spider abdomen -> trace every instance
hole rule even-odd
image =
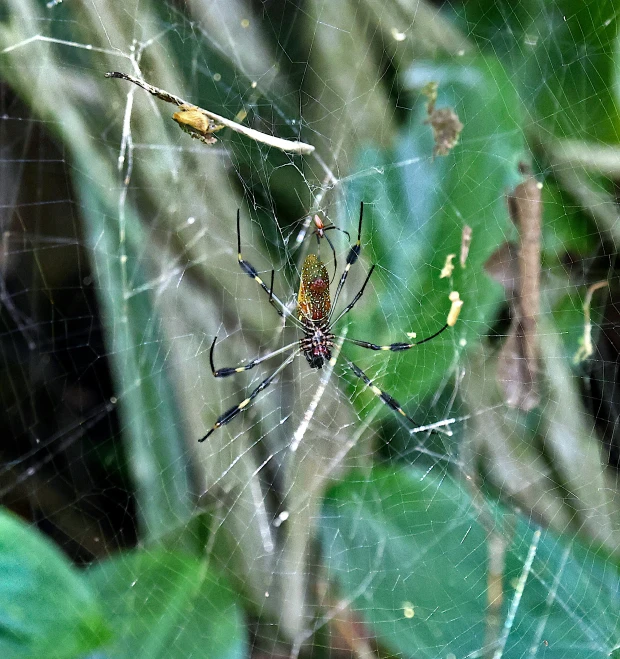
[[[298,298],[298,315],[303,326],[304,336],[300,341],[300,347],[311,368],[321,369],[324,363],[331,359],[331,351],[334,336],[329,330],[329,314],[331,306],[329,283],[329,276],[325,265],[316,255],[312,254],[306,257],[302,269]]]
[[[302,323],[313,322],[319,322],[328,317],[331,306],[329,283],[329,276],[325,265],[316,255],[312,254],[307,256],[303,265],[298,296],[298,315]]]

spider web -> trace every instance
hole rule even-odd
[[[613,3],[540,2],[517,8],[504,3],[389,3],[95,2],[10,0],[0,11],[0,137],[1,161],[0,334],[3,456],[1,502],[48,536],[75,564],[107,631],[91,646],[83,629],[79,649],[58,650],[60,656],[87,656],[306,657],[604,657],[618,651],[618,551],[615,268],[617,151],[615,84],[617,9]],[[274,289],[294,313],[303,258],[318,252],[337,284],[356,236],[360,200],[365,203],[360,259],[352,266],[338,306],[349,304],[374,263],[375,269],[362,298],[338,324],[333,363],[317,372],[300,355],[241,414],[198,444],[220,414],[238,404],[286,358],[282,354],[232,378],[213,378],[208,356],[215,335],[215,368],[239,366],[300,339],[300,331],[277,315],[263,290],[238,267],[235,213],[240,208],[242,255]],[[525,411],[506,406],[496,374],[512,316],[510,279],[516,262],[505,243],[520,240],[505,199],[523,179],[523,162],[542,185],[543,234],[537,406]],[[106,71],[126,72],[245,126],[316,147],[307,157],[285,153],[225,129],[212,147],[191,139],[170,118],[175,109],[123,80],[105,79]],[[438,83],[437,108],[453,108],[465,128],[448,155],[435,155],[425,85]],[[351,345],[351,337],[382,345],[430,336],[446,321],[453,289],[465,303],[458,323],[428,344],[403,352],[374,352]],[[584,364],[572,364],[585,330],[583,305],[588,286],[601,280],[610,286],[593,293],[589,307],[597,352]],[[50,591],[49,607],[33,617],[50,643],[56,606],[80,617],[78,601]],[[348,368],[345,356],[402,405],[415,424],[391,410]],[[329,243],[312,235],[314,213],[335,224]],[[463,227],[472,227],[471,249],[461,263]],[[456,266],[448,277],[440,277],[450,253]],[[5,656],[33,656],[12,646]]]

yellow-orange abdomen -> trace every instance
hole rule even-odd
[[[327,318],[330,310],[330,303],[329,276],[325,266],[316,255],[312,254],[306,257],[302,269],[300,286],[298,296],[298,313],[300,320],[310,320],[317,322]]]

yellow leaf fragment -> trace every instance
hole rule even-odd
[[[458,292],[452,291],[449,296],[449,298],[452,304],[446,321],[447,325],[451,327],[455,325],[457,321],[461,309],[463,305],[463,301],[461,300]]]
[[[454,254],[449,254],[446,258],[445,263],[442,269],[440,274],[440,278],[446,278],[451,276],[453,272],[454,268],[453,260],[456,255]]]

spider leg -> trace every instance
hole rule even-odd
[[[350,234],[346,231],[344,231],[333,225],[330,226],[318,228],[312,233],[317,237],[318,253],[320,258],[320,239],[323,238],[327,241],[330,247],[333,254],[334,260],[334,275],[330,283],[332,283],[335,278],[337,271],[337,261],[336,252],[333,244],[329,237],[327,236],[326,232],[331,229],[337,229],[348,235],[347,236],[350,241]]]
[[[342,317],[352,309],[357,302],[362,296],[364,292],[366,286],[375,268],[375,264],[373,264],[361,288],[353,299],[351,303],[339,314],[335,321],[331,322],[332,326],[336,324]]]
[[[334,225],[330,225],[330,226],[324,228],[324,231],[331,230],[333,229],[338,230],[347,235],[347,238],[350,242],[350,234],[349,232]]]
[[[356,376],[363,380],[367,387],[387,406],[404,417],[414,426],[418,425],[416,421],[408,415],[402,408],[399,402],[390,395],[375,385],[361,369],[347,358],[345,356],[344,358],[350,368]]]
[[[269,303],[273,305],[273,295],[274,281],[275,271],[273,268],[271,272],[271,277],[269,291]]]
[[[238,263],[241,268],[250,278],[254,279],[269,296],[269,302],[276,310],[279,315],[289,317],[300,327],[300,324],[298,320],[281,300],[273,294],[273,270],[272,272],[271,287],[268,287],[258,274],[255,268],[248,262],[243,259],[241,252],[240,219],[240,211],[238,208],[237,213],[237,231],[238,253]]]
[[[445,331],[449,326],[447,323],[433,334],[421,340],[410,343],[399,343],[399,342],[386,345],[379,345],[365,341],[348,338],[343,339],[347,341],[364,348],[376,351],[405,351],[422,344],[431,341]]]
[[[201,442],[205,441],[215,430],[228,423],[247,407],[252,400],[262,391],[268,387],[273,381],[284,369],[288,365],[300,354],[299,349],[293,353],[270,375],[261,382],[251,393],[248,397],[219,416],[212,428],[201,438],[197,441]]]
[[[340,294],[348,275],[350,268],[358,259],[361,249],[361,233],[364,205],[362,201],[360,204],[360,215],[358,229],[358,235],[356,243],[350,250],[346,260],[346,264],[335,293],[332,305],[332,309],[335,308]]]
[[[217,340],[217,335],[213,341],[211,346],[209,355],[211,368],[214,377],[226,377],[238,373],[249,370],[261,363],[277,355],[287,351],[300,344],[298,340],[292,343],[258,358],[252,360],[246,364],[238,367],[226,367],[219,369],[215,369],[214,364],[213,357],[215,345]]]
[[[329,245],[332,251],[334,259],[334,279],[337,271],[337,261],[336,252],[333,244],[329,238],[325,233],[323,233],[323,237],[325,238]],[[328,229],[331,228],[337,228],[335,227],[328,227]],[[317,237],[318,239],[318,234]]]

